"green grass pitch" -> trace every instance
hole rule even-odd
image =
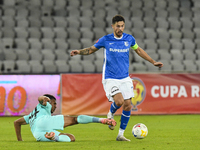
[[[115,119],[118,123],[114,131],[108,129],[107,125],[97,124],[82,124],[68,127],[62,132],[74,134],[76,138],[76,142],[67,143],[55,142],[36,142],[34,138],[31,133],[29,125],[22,125],[22,137],[24,141],[20,142],[17,141],[13,125],[13,121],[20,117],[0,117],[0,150],[41,150],[39,149],[47,150],[45,149],[52,150],[90,150],[154,150],[200,150],[200,135],[199,137],[200,129],[200,115],[139,115],[135,115],[131,117],[129,123],[125,132],[125,136],[131,140],[131,142],[120,142],[115,140],[118,132],[120,116],[115,116]],[[148,136],[144,139],[135,139],[131,133],[132,127],[137,123],[144,123],[148,128]],[[97,116],[100,117],[106,117],[104,116]]]

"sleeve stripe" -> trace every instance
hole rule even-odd
[[[138,48],[137,42],[135,45],[131,47],[134,51],[135,50]]]

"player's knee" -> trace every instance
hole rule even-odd
[[[123,110],[128,111],[130,111],[132,109],[131,100],[130,103],[127,99],[124,103],[123,108]]]
[[[124,100],[122,94],[121,93],[117,93],[117,94],[113,96],[113,100],[114,99],[116,105],[118,106],[122,106],[124,104]]]
[[[126,111],[130,111],[132,108],[132,106],[130,105],[126,105],[126,107],[125,105],[123,109]]]
[[[124,102],[124,100],[116,100],[115,103],[117,106],[122,106]]]
[[[124,102],[122,101],[117,101],[114,103],[118,106],[122,106]]]

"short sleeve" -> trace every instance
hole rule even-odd
[[[40,107],[44,109],[48,112],[52,112],[51,111],[52,106],[48,101],[46,106],[39,104],[41,103],[37,104],[41,106]]]
[[[52,105],[48,102],[47,101],[46,109],[50,111],[51,112]]]
[[[94,46],[99,49],[103,47],[105,47],[105,37],[104,36],[102,37],[96,41],[96,44],[95,42]]]
[[[26,115],[22,118],[24,118],[27,124],[29,124],[29,115]]]
[[[132,36],[131,48],[134,50],[135,50],[139,47],[138,46],[134,37]]]
[[[136,50],[138,47],[137,42],[136,44],[130,47],[134,50]]]

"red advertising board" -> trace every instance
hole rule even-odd
[[[132,114],[187,114],[200,113],[200,74],[131,74],[130,76],[133,81],[133,87],[135,96],[132,100]],[[62,74],[62,114],[76,115],[80,114],[97,115],[105,115],[108,111],[111,103],[109,103],[105,95],[102,84],[102,78],[101,74]],[[117,114],[121,114],[121,110],[117,110]]]

